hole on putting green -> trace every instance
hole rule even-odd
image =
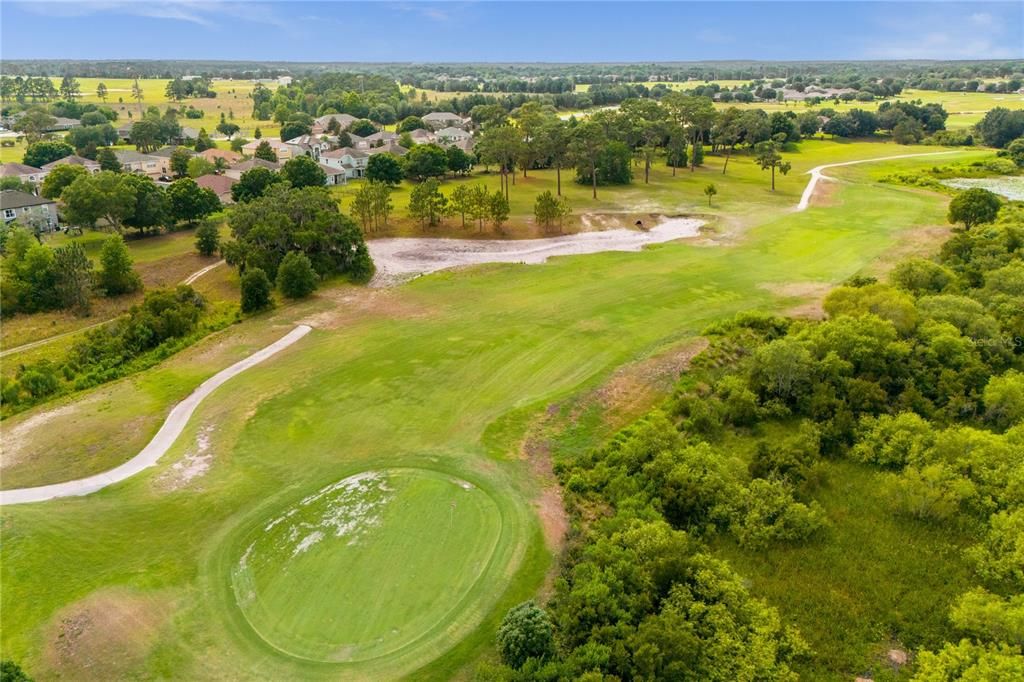
[[[501,512],[488,493],[466,481],[430,469],[398,468],[362,472],[324,487],[274,515],[250,531],[241,545],[244,549],[231,571],[235,599],[252,628],[271,646],[293,656],[318,661],[355,662],[393,654],[445,629],[472,609],[475,595],[486,589],[484,578],[502,530]]]

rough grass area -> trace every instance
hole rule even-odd
[[[824,509],[830,525],[822,537],[794,547],[777,546],[762,552],[745,551],[725,535],[715,542],[715,551],[751,582],[752,592],[778,608],[786,622],[799,628],[813,652],[798,669],[804,679],[841,682],[862,676],[879,680],[902,679],[885,660],[888,649],[934,649],[956,635],[948,620],[949,605],[972,584],[972,575],[960,551],[974,540],[969,529],[923,523],[895,515],[881,484],[881,475],[876,469],[842,460],[825,462],[820,483],[810,494]],[[752,449],[753,438],[745,444],[735,439],[726,446],[736,453]]]

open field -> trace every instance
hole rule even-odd
[[[793,213],[811,166],[902,152],[892,144],[807,142],[792,157],[794,169],[773,194],[750,160],[733,159],[726,177],[713,169],[661,175],[655,188],[602,189],[597,204],[574,194],[576,213],[704,213],[715,221],[710,239],[654,246],[641,253],[612,253],[556,259],[546,265],[489,265],[431,275],[390,290],[331,287],[310,299],[225,329],[147,372],[20,415],[3,426],[17,437],[16,448],[5,437],[4,488],[61,481],[112,467],[139,451],[173,405],[203,380],[303,321],[315,331],[274,358],[236,378],[200,405],[184,433],[157,467],[89,497],[2,509],[4,548],[2,647],[39,676],[81,677],[89,653],[118,651],[105,660],[110,677],[240,678],[390,678],[419,671],[420,678],[450,679],[486,647],[505,608],[536,593],[557,549],[555,510],[543,504],[543,453],[520,453],[519,442],[530,419],[552,403],[598,386],[624,363],[684,344],[712,322],[742,310],[785,311],[810,304],[829,286],[856,273],[880,271],[903,253],[929,251],[945,232],[943,199],[937,194],[875,183],[870,172],[911,168],[929,159],[832,169],[836,181],[802,213]],[[269,524],[295,508],[305,524],[324,519],[323,509],[300,501],[366,471],[402,472],[393,503],[381,508],[380,542],[327,553],[323,538],[292,559]],[[388,538],[411,537],[414,543],[445,522],[431,540],[459,542],[441,599],[416,613],[404,613],[386,600],[364,607],[366,595],[399,594],[406,604],[437,577],[429,570],[393,573],[388,566],[410,566],[409,548]],[[355,553],[382,570],[353,576],[353,586],[298,581],[301,572],[348,571]],[[532,199],[519,184],[512,191],[515,214],[528,214]],[[700,190],[709,180],[721,184],[715,207],[707,212]],[[264,567],[239,573],[239,563],[251,544]],[[361,630],[346,616],[346,608],[374,608]],[[309,609],[281,610],[289,599],[302,599]],[[383,661],[370,658],[390,647],[402,652]],[[290,578],[274,568],[298,560]],[[246,602],[250,579],[261,602]],[[452,498],[468,506],[456,520]],[[453,489],[451,481],[467,481],[475,490]],[[338,507],[348,513],[357,506],[352,499]],[[132,620],[100,624],[100,616]],[[534,182],[553,186],[551,173]],[[62,437],[72,426],[79,438]]]

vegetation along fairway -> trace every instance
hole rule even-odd
[[[118,650],[107,662],[110,678],[390,678],[415,673],[418,678],[447,679],[478,658],[506,609],[536,593],[557,549],[557,510],[544,503],[543,461],[521,455],[519,443],[531,419],[548,405],[601,383],[617,365],[685,344],[710,323],[746,310],[786,311],[855,273],[876,271],[897,253],[932,248],[920,227],[943,231],[944,201],[932,193],[870,182],[867,166],[838,169],[830,195],[803,213],[791,213],[805,180],[789,175],[775,198],[759,183],[759,191],[774,205],[733,241],[664,244],[635,254],[612,253],[556,260],[544,266],[494,265],[432,275],[388,291],[334,286],[307,302],[249,320],[138,376],[18,416],[5,425],[11,432],[35,417],[43,422],[19,435],[31,443],[45,437],[45,415],[54,410],[93,443],[88,458],[74,439],[49,438],[4,486],[48,483],[110,468],[139,450],[173,404],[207,377],[303,321],[315,326],[312,334],[203,401],[185,432],[160,463],[148,472],[88,497],[4,509],[3,649],[41,675],[82,677],[83,651]],[[379,472],[393,491],[362,492],[331,512],[328,497],[302,506],[302,501],[364,472]],[[892,154],[893,146],[811,143],[801,165]],[[133,631],[70,636],[70,624],[98,616],[99,606],[137,614]],[[378,507],[380,521],[350,546],[331,524],[386,494],[394,497]],[[444,555],[444,592],[429,560]],[[301,541],[324,534],[292,557]]]

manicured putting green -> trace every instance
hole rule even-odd
[[[439,472],[413,468],[368,471],[341,480],[311,494],[252,529],[241,545],[243,552],[232,569],[232,584],[236,601],[253,629],[269,644],[288,655],[316,661],[355,662],[394,654],[448,625],[463,609],[472,608],[474,590],[489,572],[502,527],[501,511],[487,492],[465,481]]]

